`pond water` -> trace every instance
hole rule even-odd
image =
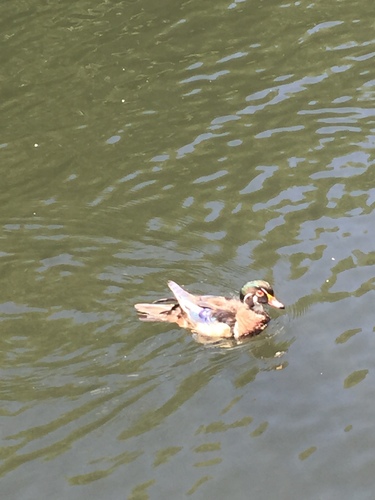
[[[179,2],[140,0],[96,4],[81,0],[74,3],[12,2],[2,8],[1,186],[0,307],[1,497],[20,500],[151,499],[180,498],[209,499],[372,499],[375,456],[374,290],[375,164],[375,44],[372,2],[337,2],[185,1]],[[173,279],[194,293],[235,295],[246,281],[257,278],[270,280],[286,311],[271,310],[272,322],[260,336],[231,347],[203,345],[174,325],[139,322],[132,304],[169,295],[166,281]]]

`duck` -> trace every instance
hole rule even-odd
[[[134,305],[140,320],[148,322],[159,322],[176,323],[179,327],[190,330],[194,333],[209,339],[223,339],[232,337],[237,340],[245,337],[258,335],[266,328],[271,318],[263,306],[269,305],[278,309],[286,308],[276,297],[270,284],[263,280],[254,280],[248,282],[241,288],[239,298],[209,295],[193,295],[184,289],[174,281],[168,281],[168,286],[175,297],[159,299],[151,303],[139,303]]]

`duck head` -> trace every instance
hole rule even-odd
[[[280,309],[284,309],[285,307],[281,302],[276,299],[274,292],[271,286],[268,282],[261,280],[255,280],[247,283],[241,288],[240,295],[240,300],[246,304],[247,304],[249,308],[263,310],[263,305],[268,304],[273,307]]]

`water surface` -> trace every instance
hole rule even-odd
[[[139,0],[95,5],[83,0],[67,6],[18,2],[4,6],[1,26],[2,48],[1,223],[0,272],[1,445],[1,488],[2,498],[79,500],[93,498],[144,500],[157,498],[280,499],[367,499],[373,497],[374,402],[373,343],[374,259],[372,229],[375,225],[374,150],[374,40],[371,2],[223,2],[155,2]],[[198,293],[235,294],[250,277],[270,280],[279,298],[287,305],[286,312],[272,311],[273,321],[261,336],[229,349],[198,344],[188,333],[171,325],[139,323],[132,304],[167,295],[166,280],[172,279]]]

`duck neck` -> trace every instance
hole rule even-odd
[[[266,319],[269,319],[269,316],[267,312],[263,307],[261,304],[253,304],[255,305],[251,308],[253,312],[261,316]]]

